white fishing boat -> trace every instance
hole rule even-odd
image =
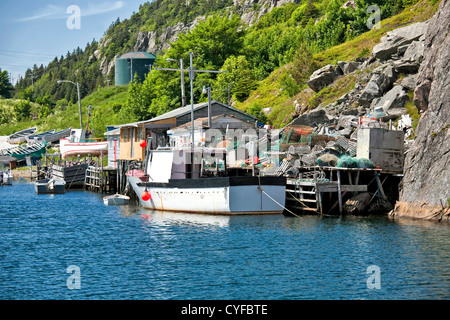
[[[107,154],[108,142],[106,141],[83,141],[83,130],[79,129],[72,129],[69,137],[60,139],[60,152],[64,160],[67,156],[88,155],[96,155]]]
[[[12,185],[13,181],[13,178],[10,171],[9,170],[7,171],[0,171],[0,185]]]
[[[52,179],[54,178],[50,179],[44,179],[36,180],[35,183],[35,190],[37,194],[61,194],[65,193],[65,187],[66,183],[64,180],[56,179]]]
[[[113,194],[115,195],[109,195],[104,197],[103,200],[105,205],[124,205],[129,203],[130,197],[129,197],[125,195],[117,194]]]
[[[195,151],[193,158],[191,149],[187,150],[175,149],[153,150],[147,160],[147,167],[146,172],[134,170],[127,173],[128,180],[144,208],[154,210],[199,213],[232,215],[249,214],[280,214],[284,211],[285,200],[286,178],[274,176],[245,176],[227,175],[226,156],[226,149]],[[223,164],[222,169],[218,165],[214,171],[205,170],[203,158],[208,158],[209,162],[213,161],[217,164]],[[192,166],[190,159],[197,159]]]

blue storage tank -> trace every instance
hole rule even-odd
[[[156,56],[150,53],[144,52],[131,52],[118,57],[115,61],[115,85],[120,85],[129,84],[133,79],[135,74],[137,73],[142,82],[150,70],[156,59]]]

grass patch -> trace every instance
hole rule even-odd
[[[409,99],[405,105],[405,109],[406,109],[408,115],[411,117],[412,121],[412,126],[413,130],[411,135],[408,139],[413,140],[415,137],[415,131],[419,121],[420,116],[417,108],[414,104],[413,99],[414,94],[413,90],[409,90],[408,93]]]
[[[424,0],[419,2],[411,7],[406,9],[399,14],[381,21],[381,29],[373,29],[358,36],[351,40],[316,54],[314,58],[319,64],[323,66],[327,64],[337,64],[338,61],[351,61],[362,56],[368,57],[376,44],[380,43],[382,37],[389,31],[415,23],[425,21],[431,18],[438,9],[439,1]]]
[[[331,85],[323,89],[314,95],[309,101],[310,110],[320,105],[325,106],[335,101],[348,92],[354,88],[357,80],[357,78],[354,74],[350,74],[346,76],[340,77]]]

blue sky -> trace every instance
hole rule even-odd
[[[31,68],[35,63],[38,67],[41,63],[45,66],[56,57],[65,56],[67,52],[79,47],[84,49],[87,43],[94,39],[99,40],[111,23],[119,17],[121,21],[130,17],[133,12],[139,11],[139,5],[146,2],[145,0],[98,0],[0,0],[0,69],[10,72],[15,82],[19,74],[23,76],[27,68]],[[77,8],[79,8],[80,18],[76,20]]]

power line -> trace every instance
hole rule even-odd
[[[1,65],[13,67],[28,68],[32,69],[28,66],[20,65],[16,65],[1,63]]]
[[[48,54],[44,53],[32,52],[19,51],[7,50],[0,50],[0,52],[4,52],[14,54],[31,55],[36,56],[49,57],[53,57],[53,58],[57,56],[57,55]]]
[[[0,53],[0,56],[3,56],[9,58],[15,58],[23,60],[36,60],[40,59],[51,60],[49,59],[44,57],[32,56],[22,56],[15,54],[8,54]]]

